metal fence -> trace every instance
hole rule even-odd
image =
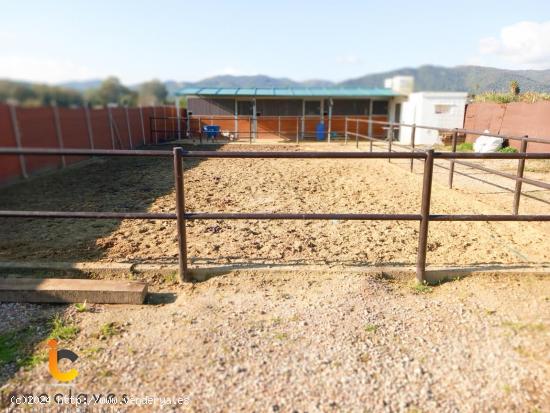
[[[417,151],[415,140],[417,129],[423,129],[434,130],[440,132],[447,132],[452,134],[451,147],[451,153],[457,153],[457,139],[459,134],[470,134],[488,136],[501,138],[505,140],[516,140],[521,142],[519,153],[527,153],[528,145],[529,142],[546,144],[550,145],[550,140],[538,138],[531,138],[527,136],[515,136],[495,134],[456,128],[452,129],[411,124],[387,122],[380,122],[366,119],[350,118],[346,118],[346,125],[350,122],[353,126],[362,123],[381,124],[387,132],[385,140],[354,132],[346,126],[346,140],[347,141],[347,135],[355,136],[356,147],[359,147],[359,140],[364,139],[370,142],[370,150],[372,153],[373,147],[373,142],[378,142],[387,145],[388,152],[393,152],[392,146],[396,146],[413,152]],[[525,163],[525,158],[519,159],[516,174],[515,175],[489,168],[469,162],[458,160],[460,158],[449,158],[449,167],[448,184],[449,188],[453,188],[453,183],[456,164],[490,173],[516,181],[512,210],[514,215],[518,215],[522,188],[522,184],[525,183],[543,189],[550,189],[550,184],[548,183],[524,177]],[[406,145],[394,142],[394,130],[406,127],[411,129],[411,145]],[[413,166],[414,158],[410,158],[410,170],[413,171]],[[487,184],[495,185],[487,181]]]
[[[448,221],[550,221],[550,215],[491,215],[430,214],[434,159],[518,159],[523,162],[527,159],[550,159],[550,153],[457,153],[426,151],[398,152],[244,152],[220,151],[188,151],[176,146],[172,152],[156,150],[94,150],[72,149],[38,149],[0,148],[0,155],[32,155],[55,156],[63,155],[172,157],[175,186],[176,213],[122,212],[85,212],[0,210],[0,217],[9,218],[66,218],[89,219],[121,219],[176,220],[177,224],[179,256],[179,273],[181,281],[192,281],[187,265],[186,220],[233,220],[237,219],[284,220],[363,220],[418,221],[420,226],[417,255],[416,278],[420,283],[426,280],[426,257],[429,222]],[[242,158],[333,159],[415,159],[424,161],[421,210],[416,214],[344,213],[273,213],[267,212],[245,213],[234,213],[186,212],[185,205],[183,162],[187,158]]]

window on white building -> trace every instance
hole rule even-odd
[[[434,109],[435,114],[448,114],[452,112],[454,105],[446,104],[436,104],[435,107],[435,111]]]

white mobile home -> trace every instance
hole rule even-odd
[[[467,100],[467,92],[418,92],[409,94],[408,100],[401,104],[401,112],[400,123],[423,125],[446,128],[462,128]],[[417,127],[415,138],[415,143],[430,145],[435,144],[439,142],[439,133],[435,130],[428,130]],[[405,127],[401,127],[399,135],[401,143],[410,144],[411,128]]]

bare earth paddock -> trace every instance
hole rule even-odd
[[[375,264],[407,268],[415,264],[418,235],[418,222],[272,221],[196,221],[187,223],[190,269],[232,265],[236,268],[193,284],[176,285],[174,274],[162,272],[116,274],[109,277],[144,279],[153,284],[148,306],[90,306],[82,313],[71,306],[0,304],[0,337],[36,325],[29,344],[38,355],[44,351],[43,339],[48,335],[48,318],[58,314],[79,328],[77,336],[61,342],[80,356],[74,390],[123,393],[138,396],[190,397],[186,409],[197,411],[396,411],[411,412],[548,411],[550,407],[550,277],[519,271],[524,268],[545,267],[550,263],[550,225],[540,223],[430,222],[427,262],[429,266],[480,266],[487,272],[430,288],[413,287],[413,275],[392,275],[372,268]],[[372,160],[213,159],[185,162],[186,210],[207,212],[326,212],[419,213],[422,163],[416,162],[415,173],[408,173],[408,160]],[[141,221],[0,219],[0,262],[120,262],[174,265],[177,261],[176,226],[174,221]],[[0,190],[0,209],[175,212],[171,159],[118,158],[101,160]],[[436,167],[431,213],[510,213],[512,196],[507,192],[457,175],[453,191],[446,188],[447,171]],[[44,362],[18,369],[13,362],[0,364],[0,383],[4,392],[55,391]],[[520,213],[547,213],[549,205],[522,196]],[[532,164],[529,177],[544,180],[550,175],[543,164]],[[457,170],[512,187],[511,183],[457,166]],[[494,274],[491,268],[518,268],[518,273]],[[526,193],[549,200],[548,196],[526,186]],[[244,150],[247,146],[227,145],[218,150]],[[253,146],[253,150],[274,150],[274,146]],[[352,150],[348,147],[334,144],[330,150]],[[101,333],[104,325],[111,325],[112,334]],[[80,276],[108,277],[93,271]],[[312,149],[288,145],[284,150]]]

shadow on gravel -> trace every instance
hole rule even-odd
[[[0,190],[0,209],[13,210],[84,211],[103,212],[145,212],[160,197],[170,194],[174,189],[173,158],[137,157],[113,157],[98,159],[80,167],[71,168],[35,178]],[[96,241],[107,236],[119,227],[121,220],[0,218],[0,261],[91,261],[101,258],[109,245],[98,246]],[[192,146],[181,145],[196,150],[218,150],[222,145]],[[185,170],[194,168],[201,163],[201,159],[186,159]],[[165,145],[154,149],[165,149],[170,152],[174,145]]]
[[[31,369],[35,367],[47,368],[47,347],[46,343],[48,338],[54,338],[61,339],[61,342],[71,334],[76,334],[75,327],[70,325],[62,316],[68,306],[63,304],[55,305],[46,305],[11,303],[0,303],[0,312],[4,317],[0,324],[0,408],[7,408],[9,394],[2,388],[20,369]],[[59,337],[59,334],[67,334],[63,337]]]

